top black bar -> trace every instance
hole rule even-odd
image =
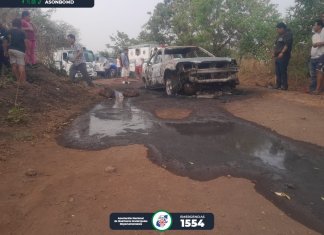
[[[90,8],[94,7],[94,0],[0,0],[0,8]]]

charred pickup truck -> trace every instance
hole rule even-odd
[[[222,86],[226,86],[234,88],[239,84],[238,75],[238,67],[236,61],[230,58],[215,57],[214,55],[202,48],[193,46],[178,46],[174,47],[170,47],[162,48],[155,52],[149,60],[147,64],[144,65],[142,78],[146,88],[165,88],[167,95],[174,95],[180,92],[193,95],[200,89],[217,87]]]

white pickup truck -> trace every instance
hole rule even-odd
[[[67,75],[69,75],[70,69],[73,63],[68,59],[72,57],[73,52],[69,49],[63,49],[56,51],[54,54],[54,60],[56,69],[60,70],[61,71],[65,71]],[[94,53],[90,50],[84,49],[84,55],[86,60],[87,70],[90,77],[93,78],[97,77],[97,73],[95,70],[95,58]],[[82,77],[81,73],[77,73],[75,77]]]

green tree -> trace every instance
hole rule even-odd
[[[211,51],[220,56],[233,52],[241,57],[248,55],[261,59],[265,59],[270,57],[275,34],[274,27],[280,16],[274,5],[268,0],[244,0],[240,1],[232,0],[165,0],[164,2],[157,5],[152,15],[140,35],[141,38],[168,44],[193,44],[201,46]]]
[[[110,48],[122,49],[126,47],[128,47],[132,45],[138,44],[140,41],[134,38],[130,38],[127,34],[123,32],[117,31],[116,35],[114,35],[110,36],[110,39],[113,45],[107,44],[107,47]]]
[[[51,16],[55,10],[51,9],[46,11],[35,8],[29,9],[31,13],[32,21],[37,30],[37,56],[39,61],[49,65],[52,64],[53,52],[58,49],[67,46],[66,35],[72,33],[78,36],[78,30],[69,24],[65,22],[58,22],[51,19]],[[15,18],[20,18],[23,9],[15,8],[2,8],[0,11],[0,20],[7,28],[11,28],[11,21]]]
[[[157,4],[153,13],[154,14],[148,13],[152,15],[151,16],[148,22],[144,25],[143,30],[140,34],[139,37],[140,40],[150,42],[150,41],[155,42],[162,44],[174,44],[176,35],[174,33],[172,29],[173,25],[172,23],[174,11],[180,9],[174,9],[174,0],[164,0],[164,2]]]

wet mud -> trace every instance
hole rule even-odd
[[[211,180],[221,176],[230,176],[250,179],[255,183],[257,191],[261,193],[293,218],[320,233],[324,233],[324,202],[321,198],[324,194],[324,148],[283,137],[269,130],[249,122],[234,117],[222,109],[219,100],[201,100],[186,98],[170,98],[151,92],[147,92],[140,97],[131,99],[118,98],[96,105],[92,110],[76,119],[73,124],[58,137],[58,143],[66,147],[78,149],[97,150],[131,144],[145,144],[149,149],[149,158],[156,164],[178,175],[201,181]],[[184,108],[192,110],[191,116],[183,120],[173,121],[156,118],[154,114],[155,109],[168,108]],[[291,200],[275,195],[275,192],[283,192],[290,196]]]

